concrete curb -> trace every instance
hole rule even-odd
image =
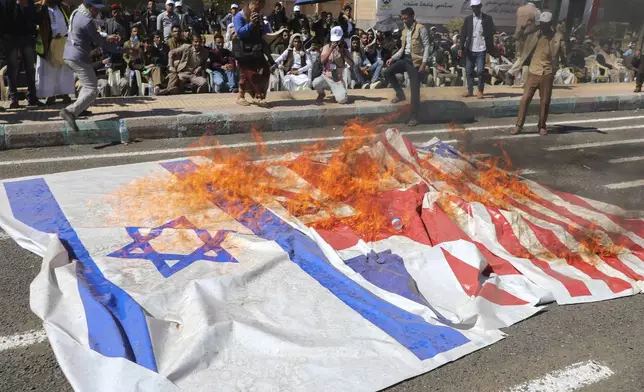
[[[343,125],[349,120],[357,118],[368,121],[385,118],[391,123],[404,121],[405,117],[402,107],[384,103],[360,103],[338,107],[297,107],[268,110],[258,109],[254,111],[241,113],[218,113],[194,115],[180,115],[172,117],[149,117],[127,118],[125,122],[133,139],[149,139],[199,137],[205,134],[220,135],[248,132],[254,128],[267,132]],[[85,120],[77,121],[82,132],[74,133],[61,121],[50,121],[46,123],[35,123],[0,125],[0,149],[28,148],[80,144],[110,143],[119,140],[117,119],[91,121]],[[466,101],[430,100],[421,102],[420,119],[424,124],[451,122],[466,123],[482,117],[492,118],[515,117],[518,113],[520,98],[508,98]],[[644,108],[644,99],[638,94],[614,96],[552,98],[550,110],[552,114],[631,110]],[[529,114],[539,114],[538,96],[530,105]]]

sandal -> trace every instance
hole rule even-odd
[[[396,104],[402,102],[406,100],[407,99],[403,97],[403,98],[397,96],[391,100],[391,101],[392,104]]]
[[[407,122],[407,126],[413,127],[418,125],[419,123],[417,119],[413,118],[412,118]]]
[[[518,126],[514,126],[510,131],[511,136],[512,135],[516,135],[520,134],[523,130],[523,128]]]
[[[237,99],[236,103],[241,106],[248,107],[251,105],[245,98],[238,98],[238,101]]]
[[[548,134],[548,130],[546,128],[542,128],[539,130],[539,134],[542,136],[547,136]]]
[[[267,109],[270,108],[270,104],[264,99],[260,99],[255,102],[258,107]]]

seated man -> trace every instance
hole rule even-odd
[[[153,46],[158,50],[161,55],[162,59],[162,63],[161,63],[164,68],[168,66],[167,61],[169,53],[169,47],[163,40],[163,36],[162,32],[156,31],[153,36]]]
[[[208,91],[208,86],[207,79],[203,76],[205,67],[207,63],[209,51],[203,45],[202,36],[194,33],[193,38],[192,45],[185,44],[178,48],[170,51],[168,62],[168,69],[169,73],[168,80],[168,85],[166,89],[159,91],[158,95],[168,95],[179,94],[184,91],[184,84],[187,83],[192,86],[192,92],[203,93]]]
[[[235,67],[235,61],[232,52],[224,48],[224,38],[220,35],[216,35],[214,39],[214,48],[209,51],[209,68],[213,71],[211,83],[212,90],[217,93],[227,90],[229,92],[237,93],[237,79]]]
[[[611,52],[611,46],[609,41],[602,41],[601,46],[597,48],[596,55],[596,59],[599,64],[604,67],[608,68],[608,74],[611,83],[619,83],[627,72],[625,68],[619,61],[615,55]]]
[[[300,34],[293,34],[289,47],[275,62],[284,75],[282,79],[283,88],[287,91],[309,90],[311,82],[309,78],[308,72],[311,67],[312,61],[303,48],[302,38]]]
[[[507,85],[512,86],[514,82],[513,76],[509,71],[514,63],[508,59],[504,56],[498,57],[500,58],[490,57],[490,67],[492,70],[492,77],[502,81]]]
[[[371,82],[375,85],[374,89],[380,86],[379,80],[381,71],[384,64],[382,63],[378,63],[372,64],[361,48],[361,42],[359,36],[353,36],[351,39],[351,52],[353,63],[351,70],[352,80],[356,83],[356,87],[361,87],[365,89],[371,88]]]
[[[172,37],[168,40],[167,44],[170,50],[172,50],[176,49],[184,44],[189,44],[190,41],[186,41],[184,40],[180,26],[176,25],[175,25],[173,26],[172,27]]]
[[[572,70],[578,82],[583,83],[587,82],[590,80],[586,67],[585,54],[581,46],[575,38],[571,38],[571,43],[572,47],[570,52],[568,56],[567,63]]]
[[[142,74],[142,83],[149,83],[151,80],[153,90],[149,93],[155,95],[160,92],[163,81],[163,73],[167,59],[168,58],[164,56],[162,51],[155,47],[152,39],[146,38],[143,43],[142,62],[143,67]]]
[[[353,67],[353,60],[342,39],[344,33],[341,26],[336,26],[331,29],[330,38],[330,43],[324,46],[321,52],[320,59],[323,70],[322,75],[316,78],[313,82],[313,88],[319,93],[315,104],[322,105],[325,97],[325,90],[331,90],[337,102],[343,104],[348,103],[347,94],[347,82],[343,77],[346,64]]]
[[[458,78],[458,74],[451,72],[450,67],[452,63],[450,54],[449,45],[447,45],[447,49],[443,44],[443,46],[439,46],[438,50],[434,53],[433,57],[434,61],[434,65],[437,72],[434,76],[434,82],[436,87],[440,87],[448,83],[452,86],[455,85]]]
[[[109,83],[107,70],[112,67],[112,58],[99,47],[90,52],[90,59],[92,63],[92,66],[95,71],[98,79],[98,96],[104,98],[113,96],[111,87]],[[116,90],[118,91],[117,95],[124,96],[127,94],[128,88],[128,81],[123,74],[117,83]],[[77,86],[81,83],[77,80]]]

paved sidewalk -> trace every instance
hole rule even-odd
[[[405,121],[406,105],[393,105],[388,102],[394,96],[391,89],[376,90],[350,90],[352,103],[346,106],[333,103],[331,98],[322,106],[314,106],[315,92],[268,93],[272,108],[244,107],[235,104],[236,94],[207,94],[160,97],[136,97],[100,99],[91,109],[94,114],[86,120],[79,120],[80,134],[72,133],[57,115],[63,104],[41,109],[8,110],[0,115],[0,149],[118,141],[118,120],[124,118],[133,138],[166,138],[199,136],[207,132],[214,135],[247,132],[253,127],[266,131],[276,131],[325,125],[339,125],[353,118],[375,119],[381,117],[393,122]],[[488,88],[485,99],[462,98],[463,87],[422,88],[421,121],[426,123],[449,122],[470,122],[479,117],[516,117],[522,89],[502,86]],[[644,98],[632,92],[633,84],[585,84],[569,86],[555,86],[551,113],[572,113],[637,109],[644,108]],[[531,106],[531,112],[537,114],[538,96]]]

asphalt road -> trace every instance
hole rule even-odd
[[[644,339],[639,334],[644,316],[644,297],[636,296],[617,300],[591,304],[564,306],[551,305],[542,313],[505,330],[509,336],[500,342],[429,373],[393,386],[387,391],[503,391],[578,362],[595,361],[611,369],[614,375],[585,387],[583,391],[603,391],[640,392],[644,381]],[[546,138],[530,133],[510,138],[507,131],[513,119],[487,120],[465,126],[469,131],[464,134],[449,132],[445,124],[418,127],[412,130],[400,126],[414,142],[426,141],[436,136],[472,153],[498,155],[503,147],[512,158],[515,168],[523,171],[525,176],[555,188],[614,204],[624,208],[644,210],[644,111],[551,116],[551,124],[564,124]],[[26,342],[19,347],[1,348],[32,331],[41,331],[42,323],[31,312],[29,306],[29,285],[40,268],[39,258],[18,247],[0,231],[0,350],[0,391],[66,391],[71,389],[60,369],[47,342],[35,335],[36,343]],[[189,154],[196,140],[148,140],[125,146],[86,146],[0,151],[0,179],[11,178],[180,157]],[[337,139],[321,140],[331,149],[338,144],[341,128],[308,130],[267,134],[269,153],[277,155],[300,148],[304,139]],[[251,135],[229,135],[218,138],[222,144],[253,143]],[[533,127],[527,127],[526,132],[537,132]]]

